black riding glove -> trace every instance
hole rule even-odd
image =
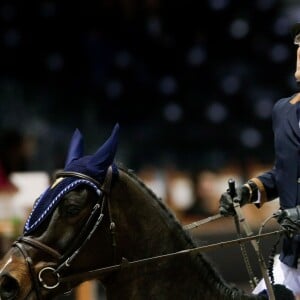
[[[248,203],[250,203],[257,200],[257,187],[255,183],[251,181],[251,183],[248,181],[247,183],[236,189],[236,194],[233,199],[228,189],[225,193],[224,192],[221,196],[219,203],[220,204],[219,209],[220,214],[224,216],[234,216],[236,213],[234,207],[234,202],[238,202],[240,206],[242,206]]]
[[[288,209],[282,210],[277,219],[277,220],[280,225],[285,231],[286,235],[290,238],[292,238],[295,234],[300,233],[300,206],[296,206],[296,207]]]

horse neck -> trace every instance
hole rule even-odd
[[[243,296],[241,291],[231,289],[220,277],[206,260],[201,256],[184,255],[179,257],[174,257],[123,269],[104,280],[108,299],[204,299],[233,299],[233,293],[237,294],[239,299],[256,299],[251,297]],[[167,254],[194,247],[193,243],[171,213],[144,187],[137,183],[126,174],[120,173],[120,180],[116,184],[112,192],[111,202],[113,214],[116,220],[117,236],[117,250],[119,258],[123,257],[130,261]]]
[[[119,182],[118,180],[112,192],[112,199],[111,204],[113,208],[113,215],[117,215],[116,222],[118,237],[118,247],[122,248],[122,256],[132,259],[139,259],[151,256],[164,254],[181,250],[193,247],[193,243],[183,231],[182,227],[175,218],[159,199],[141,182],[125,173],[121,173]]]

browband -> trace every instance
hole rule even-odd
[[[98,181],[93,178],[89,176],[78,172],[70,171],[60,171],[56,173],[55,176],[56,179],[60,177],[76,177],[88,180],[92,182],[96,185],[101,189],[101,185]]]

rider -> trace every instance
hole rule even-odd
[[[300,137],[299,118],[297,110],[298,105],[300,113],[300,93],[295,93],[289,97],[278,100],[273,107],[272,117],[274,137],[275,155],[275,163],[272,169],[256,177],[249,180],[244,184],[237,188],[237,196],[234,200],[239,202],[241,206],[247,203],[257,203],[261,205],[266,202],[279,197],[281,210],[284,212],[278,220],[281,225],[289,234],[285,235],[283,239],[282,247],[279,258],[280,263],[276,264],[274,271],[276,276],[276,266],[282,269],[283,274],[283,284],[294,292],[294,294],[300,297],[300,231],[296,220],[300,221]],[[294,43],[298,46],[297,51],[297,59],[296,70],[294,74],[298,86],[300,86],[300,23],[296,23],[292,29],[292,34],[294,39]],[[234,215],[235,211],[233,205],[231,194],[229,190],[221,195],[220,202],[220,213],[225,216]],[[254,293],[259,292],[255,288]]]

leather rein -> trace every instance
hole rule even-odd
[[[283,230],[276,230],[271,232],[243,237],[227,241],[183,250],[162,255],[131,261],[123,257],[120,263],[116,263],[116,255],[117,247],[115,233],[116,225],[112,218],[109,195],[111,189],[112,175],[112,169],[111,165],[108,169],[103,185],[101,185],[93,179],[86,175],[75,172],[61,172],[57,173],[57,177],[62,177],[73,176],[86,179],[96,183],[100,190],[101,194],[89,217],[78,235],[63,255],[54,249],[29,236],[20,236],[13,244],[20,252],[26,261],[33,284],[32,289],[34,289],[38,300],[42,299],[41,296],[41,288],[48,290],[53,290],[63,283],[67,285],[73,281],[83,281],[95,279],[101,275],[117,271],[134,266],[140,266],[151,262],[163,260],[172,257],[190,254],[196,254],[217,248],[230,246],[247,242],[274,235],[280,236]],[[62,276],[62,272],[70,267],[74,259],[79,254],[103,220],[104,215],[103,211],[106,202],[107,203],[114,262],[111,266],[99,268],[70,275]],[[37,274],[35,270],[33,262],[27,250],[27,246],[40,250],[54,259],[54,263],[42,268]],[[218,213],[217,215],[186,225],[183,229],[188,230],[217,219],[222,216]],[[51,277],[51,284],[45,279]],[[72,290],[70,288],[66,293]]]

